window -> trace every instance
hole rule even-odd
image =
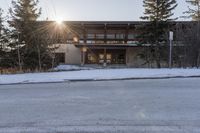
[[[89,39],[95,39],[95,34],[88,34],[87,37]]]
[[[90,54],[89,52],[87,59],[88,57],[88,62],[89,64],[93,64],[97,63],[97,58],[95,54]]]
[[[64,64],[65,62],[65,53],[56,53],[55,56],[55,60],[57,64]]]
[[[96,39],[104,39],[104,34],[96,34]]]
[[[107,39],[115,39],[115,34],[107,34]]]
[[[124,39],[125,38],[125,34],[116,34],[116,39]]]
[[[138,34],[129,34],[128,37],[128,39],[135,39],[137,35]]]

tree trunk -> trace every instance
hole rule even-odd
[[[18,59],[19,71],[22,72],[22,66],[21,61],[21,57],[19,45],[19,34],[18,32],[18,36],[17,49]]]
[[[161,68],[161,62],[160,64],[161,59],[160,54],[160,50],[159,46],[157,46],[156,51],[156,60],[157,68]]]
[[[37,44],[38,57],[39,70],[40,72],[42,70],[41,61],[41,55],[39,45]]]

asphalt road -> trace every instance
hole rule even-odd
[[[137,80],[121,81],[87,82],[58,83],[50,84],[37,84],[15,85],[0,86],[0,133],[83,133],[135,133],[133,132],[142,133],[200,133],[200,78],[193,78],[189,79],[173,79],[151,80]]]

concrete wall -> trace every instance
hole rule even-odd
[[[55,44],[60,47],[56,50],[56,53],[65,53],[65,64],[75,64],[80,65],[81,63],[81,53],[80,48],[75,47],[73,44]]]

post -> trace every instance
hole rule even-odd
[[[85,65],[85,61],[86,59],[85,58],[87,50],[86,46],[85,48],[84,46],[82,49],[82,61],[81,66]]]
[[[107,53],[106,55],[107,51],[105,47],[104,50],[104,60],[103,67],[106,67],[107,65],[107,56],[106,58]]]
[[[170,30],[169,35],[170,46],[169,55],[169,68],[172,68],[172,49],[173,45],[172,47],[173,39],[173,32],[171,31]]]
[[[54,68],[56,55],[55,54],[55,45],[53,45],[53,49],[52,60],[52,70]]]
[[[86,65],[85,64],[85,53],[86,52],[82,51],[82,66]]]

